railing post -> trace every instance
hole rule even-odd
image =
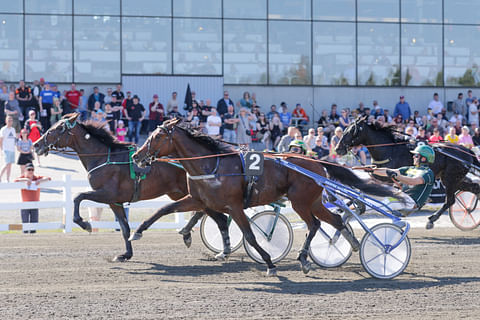
[[[68,233],[72,232],[73,216],[73,205],[72,192],[71,175],[65,175],[63,176],[64,186],[64,190],[63,195],[64,193],[63,201],[64,199],[63,219],[64,229],[64,233]]]

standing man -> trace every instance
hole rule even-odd
[[[127,108],[128,130],[128,139],[132,143],[134,131],[135,133],[135,143],[138,144],[140,134],[141,124],[145,116],[146,111],[143,105],[139,103],[140,99],[137,95],[134,95],[133,100],[133,104]]]
[[[467,112],[468,114],[468,110],[464,101],[463,100],[463,93],[459,92],[457,98],[453,103],[452,108],[453,113],[456,114],[461,115],[462,119],[465,119],[466,115]],[[465,123],[465,120],[463,120],[463,123]]]
[[[50,177],[36,176],[34,174],[34,167],[32,163],[28,163],[25,168],[26,169],[26,173],[15,180],[15,182],[26,182],[26,188],[22,188],[21,191],[22,201],[25,202],[40,201],[40,190],[38,186],[42,183],[46,181],[50,181],[52,179]],[[33,208],[31,209],[21,209],[21,213],[22,223],[39,223],[39,213],[38,208]],[[31,230],[29,231],[23,231],[23,233],[36,233],[36,230]]]
[[[125,95],[122,90],[122,84],[117,84],[116,89],[117,90],[113,92],[112,95],[116,95],[118,103],[119,101],[121,105],[122,104],[124,99],[125,99]]]
[[[50,89],[50,84],[46,81],[44,90],[41,91],[39,97],[40,119],[42,126],[45,131],[49,129],[51,125],[50,119],[51,115],[51,110],[53,107],[53,100],[57,93]]]
[[[235,115],[234,108],[232,105],[228,105],[228,110],[226,114],[224,114],[223,135],[223,140],[228,142],[231,143],[236,143],[237,140],[235,128],[235,124],[239,122],[240,121]]]
[[[72,112],[78,112],[78,109],[80,105],[79,101],[81,96],[80,90],[79,92],[76,88],[76,87],[75,83],[71,83],[71,90],[67,91],[65,94],[65,96]]]
[[[224,91],[224,95],[222,99],[218,100],[217,105],[217,109],[219,116],[223,119],[224,114],[228,112],[228,106],[230,105],[234,106],[235,105],[233,101],[229,98],[229,93],[228,91]]]
[[[439,100],[439,96],[438,93],[434,93],[433,98],[433,99],[429,104],[428,108],[431,108],[433,113],[435,116],[443,111],[443,103]]]
[[[168,101],[167,106],[167,112],[173,111],[172,110],[174,106],[175,108],[175,105],[178,109],[177,92],[172,92],[172,98]]]
[[[31,89],[27,86],[25,86],[25,82],[22,79],[19,83],[19,88],[17,88],[15,94],[16,98],[19,103],[22,113],[24,117],[27,117],[28,110],[31,106],[32,102],[31,103],[32,97],[32,93]]]
[[[10,116],[6,116],[6,125],[0,129],[0,147],[3,151],[4,159],[4,165],[0,172],[0,182],[5,172],[7,177],[7,182],[10,182],[11,168],[12,165],[15,161],[16,136],[15,130],[13,127],[13,118]]]
[[[88,109],[89,111],[93,111],[95,107],[95,103],[98,102],[100,103],[100,106],[103,106],[104,102],[105,95],[104,94],[99,92],[99,88],[95,86],[93,89],[95,91],[89,96],[88,101]]]
[[[400,101],[396,104],[393,117],[395,118],[400,114],[401,114],[403,119],[407,122],[409,118],[410,120],[411,113],[411,109],[409,105],[405,100],[405,98],[402,94],[402,96],[400,96]]]
[[[159,98],[157,94],[153,94],[153,100],[149,105],[150,112],[149,115],[149,134],[154,131],[157,127],[163,123],[165,115],[165,111],[163,105],[159,102]]]

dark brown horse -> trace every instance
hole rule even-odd
[[[142,181],[135,188],[135,181],[130,177],[129,155],[131,144],[119,141],[107,131],[103,127],[99,122],[77,122],[78,113],[66,116],[49,129],[34,145],[36,151],[39,155],[46,154],[53,148],[63,148],[70,147],[77,153],[83,165],[88,172],[88,179],[93,191],[83,192],[77,195],[74,200],[74,222],[87,231],[91,232],[91,226],[89,222],[83,220],[79,212],[81,200],[88,200],[108,204],[119,221],[126,247],[126,252],[115,257],[113,261],[122,261],[129,260],[133,254],[132,244],[128,239],[130,231],[123,204],[135,201],[151,199],[167,194],[172,200],[181,199],[188,194],[185,170],[169,163],[157,162],[153,164],[150,171]],[[216,221],[222,234],[224,242],[224,250],[223,254],[227,255],[231,252],[228,234],[227,219],[225,215],[206,208],[206,212]],[[188,242],[189,231],[183,233]],[[195,220],[187,225],[191,228],[195,224]],[[200,211],[195,216],[204,215]]]
[[[243,210],[247,181],[243,175],[242,162],[238,154],[230,154],[235,151],[231,146],[178,125],[178,120],[171,120],[156,129],[141,148],[133,156],[133,160],[142,167],[157,157],[170,155],[176,157],[187,158],[199,156],[220,154],[219,156],[195,160],[180,160],[189,175],[188,183],[190,194],[182,199],[162,208],[154,215],[140,225],[129,240],[135,240],[141,238],[143,232],[159,218],[171,212],[180,211],[202,210],[209,208],[230,214],[242,231],[247,242],[256,249],[268,266],[267,275],[275,274],[276,270],[268,253],[258,245]],[[264,205],[275,201],[286,194],[294,209],[307,224],[309,232],[298,258],[304,272],[309,272],[310,264],[307,260],[307,253],[311,242],[320,224],[317,218],[336,227],[357,251],[359,246],[358,242],[345,226],[340,216],[329,211],[322,203],[322,188],[311,179],[276,163],[272,160],[265,160],[263,176],[259,176],[251,192],[250,206]],[[367,184],[347,169],[334,164],[321,164],[301,158],[289,158],[288,161],[325,176],[325,167],[329,174],[350,185],[381,196],[393,196],[391,190],[382,186]]]

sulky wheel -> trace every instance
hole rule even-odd
[[[341,235],[339,231],[329,224],[322,221],[320,227],[312,241],[310,246],[309,255],[316,264],[322,267],[329,268],[338,267],[344,264],[350,257],[352,253],[352,248],[349,242]],[[353,235],[353,230],[349,224],[346,226]]]
[[[411,254],[410,240],[406,236],[401,243],[397,247],[390,251],[388,247],[396,244],[401,238],[404,231],[397,226],[390,223],[381,223],[370,229],[371,233],[367,232],[362,239],[360,250],[360,259],[363,266],[368,273],[375,278],[384,279],[391,279],[402,273],[407,266],[409,262]],[[371,235],[372,232],[381,244]]]
[[[480,223],[480,208],[476,206],[478,205],[478,200],[477,196],[473,193],[466,191],[461,191],[456,194],[456,200],[454,204],[449,208],[449,215],[452,222],[456,227],[464,231],[472,230],[478,227]]]
[[[250,220],[250,225],[256,240],[260,247],[264,249],[270,256],[273,263],[275,263],[283,259],[289,252],[293,243],[293,230],[290,223],[286,217],[279,213],[277,220],[275,211],[264,211],[254,215]],[[264,261],[258,252],[244,239],[244,246],[247,253],[252,259],[259,263],[264,263]]]
[[[223,241],[222,236],[215,221],[206,214],[201,221],[200,229],[200,233],[201,239],[204,244],[207,248],[215,253],[223,252]],[[229,232],[231,247],[231,252],[238,250],[242,244],[243,235],[240,229],[233,219],[229,218],[228,220],[229,226]]]

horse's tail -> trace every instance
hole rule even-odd
[[[322,162],[322,164],[326,169],[328,173],[331,177],[348,186],[356,188],[365,193],[377,196],[384,197],[390,197],[399,198],[400,201],[404,200],[399,193],[395,191],[390,187],[388,187],[378,184],[366,181],[357,176],[353,171],[349,169],[339,165],[335,163],[326,162]]]

